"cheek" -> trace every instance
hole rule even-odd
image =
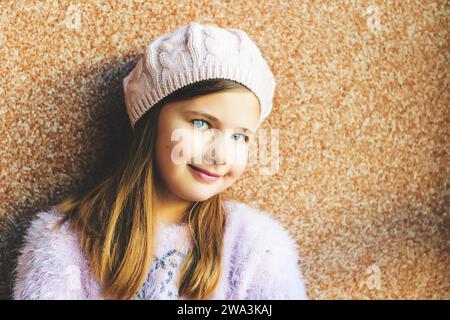
[[[246,166],[246,165],[239,164],[239,165],[236,164],[232,166],[230,170],[230,177],[235,180],[236,180],[245,172]]]
[[[248,163],[248,151],[246,146],[242,145],[231,149],[232,150],[228,155],[228,162],[230,165],[229,173],[227,179],[228,179],[227,184],[228,186],[238,180],[245,171],[247,167]]]
[[[158,138],[156,142],[154,159],[155,159],[157,169],[161,174],[163,179],[165,178],[166,172],[170,172],[171,168],[171,164],[168,160],[170,155],[170,147],[166,141]]]
[[[158,137],[157,142],[156,150],[157,154],[156,155],[160,160],[161,162],[165,162],[165,165],[174,167],[175,166],[184,164],[189,163],[189,160],[194,152],[195,144],[192,143],[192,135],[189,130],[183,129],[176,129],[171,132],[165,132]]]
[[[231,185],[239,179],[245,171],[247,167],[249,158],[248,157],[248,147],[244,145],[238,145],[236,148],[232,149],[233,151],[229,153],[229,163],[231,164],[228,176],[227,177],[227,185]]]

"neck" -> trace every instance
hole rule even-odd
[[[157,214],[158,218],[158,222],[164,224],[179,224],[185,221],[186,216],[193,202],[178,198],[169,192],[155,192],[153,202],[153,211]]]

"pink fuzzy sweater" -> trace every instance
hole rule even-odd
[[[267,213],[249,205],[231,200],[225,200],[226,226],[224,240],[222,273],[219,285],[211,299],[232,299],[236,300],[247,299],[263,300],[280,299],[307,299],[303,277],[298,266],[298,255],[295,242],[284,227]],[[55,234],[49,231],[58,218],[57,209],[53,208],[47,212],[39,212],[26,232],[25,241],[20,253],[14,275],[13,299],[102,299],[100,292],[100,285],[91,274],[88,261],[79,246],[77,237],[68,230],[67,222]],[[178,296],[175,283],[177,272],[182,260],[192,245],[188,226],[184,224],[163,224],[158,230],[155,259],[149,270],[147,278],[139,292],[135,295],[134,299],[187,299]]]

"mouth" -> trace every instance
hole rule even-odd
[[[200,168],[194,166],[190,164],[188,164],[190,168],[192,173],[193,173],[194,177],[203,182],[207,182],[209,183],[217,181],[219,178],[220,180],[221,175],[216,174]]]

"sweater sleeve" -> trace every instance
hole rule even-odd
[[[82,288],[80,265],[76,248],[73,244],[73,239],[65,230],[65,225],[55,233],[51,232],[50,228],[53,227],[57,217],[47,212],[40,212],[37,217],[32,222],[25,235],[24,242],[18,257],[17,265],[14,271],[13,294],[13,298],[18,300],[75,299],[85,299]]]
[[[246,299],[253,300],[306,300],[308,299],[302,274],[298,265],[299,257],[297,251],[295,242],[288,232],[278,221],[272,220],[268,227],[264,228],[259,232],[254,245],[252,261],[252,272],[248,274],[250,278],[246,292]]]

